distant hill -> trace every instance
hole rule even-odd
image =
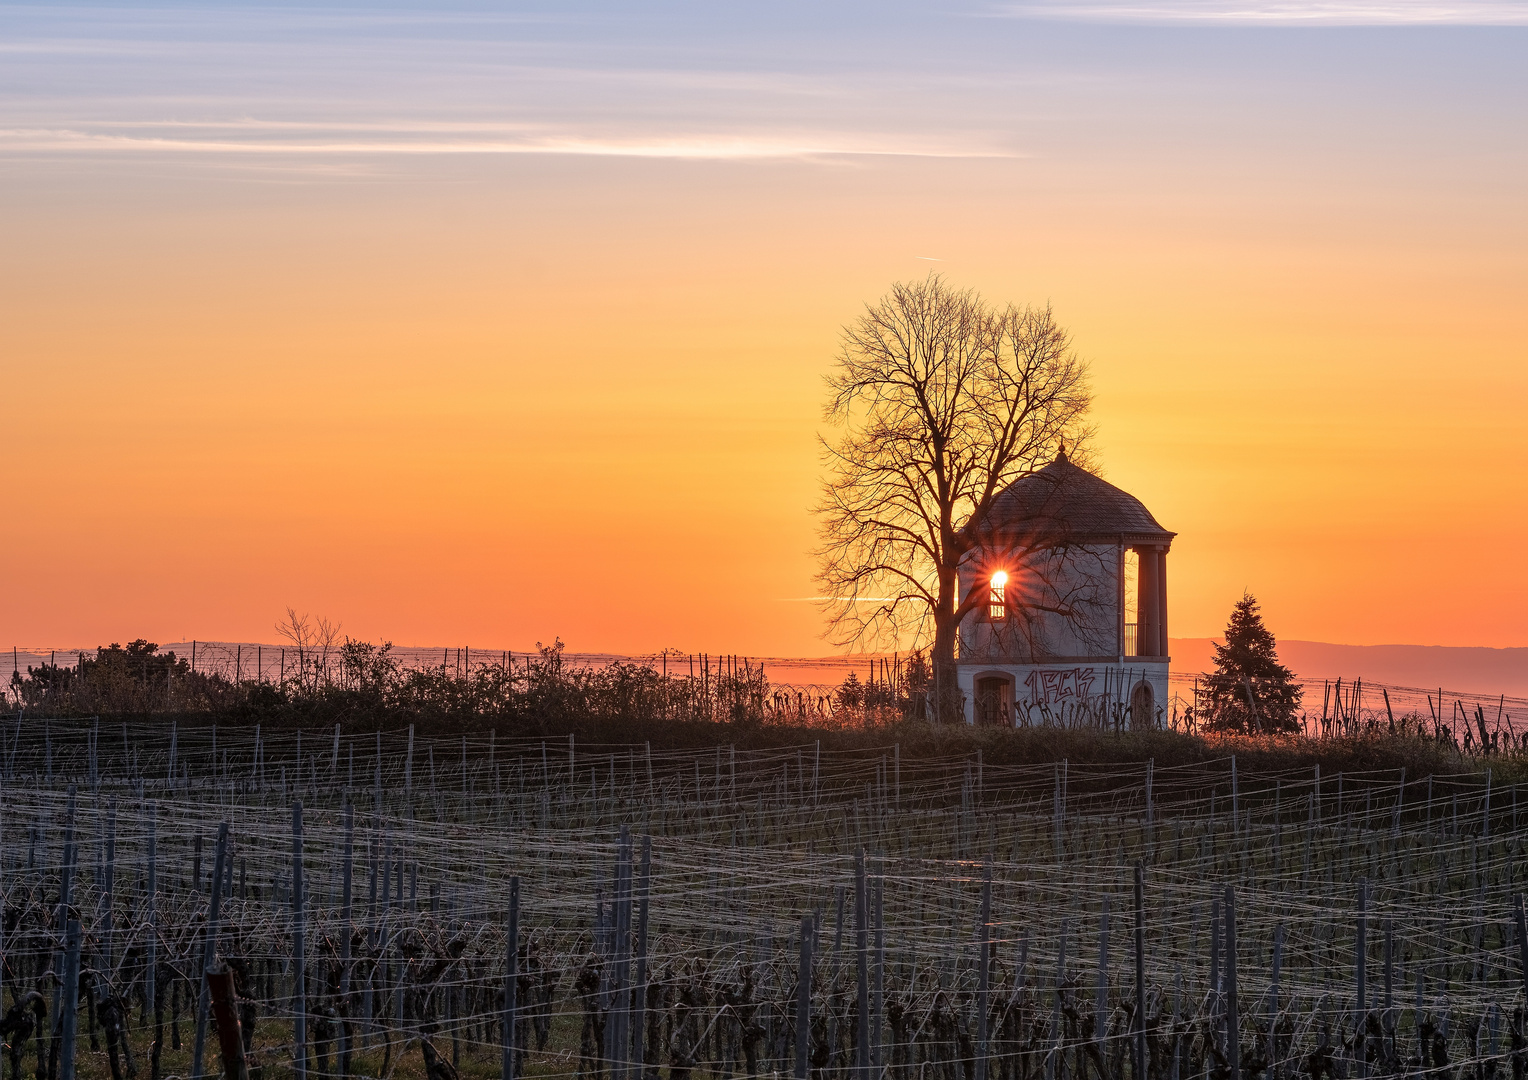
[[[1281,639],[1278,643],[1279,658],[1302,679],[1362,679],[1367,682],[1465,692],[1488,696],[1528,697],[1528,648],[1505,648],[1392,645],[1359,646]],[[1172,666],[1175,672],[1200,672],[1212,669],[1212,640],[1207,638],[1171,638]]]

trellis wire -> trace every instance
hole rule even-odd
[[[15,731],[4,774],[0,886],[17,920],[4,945],[12,1011],[42,971],[63,972],[49,1018],[59,1017],[57,1077],[76,1060],[63,1023],[83,986],[87,1001],[138,1003],[140,1048],[168,1004],[171,1033],[189,1006],[203,1045],[203,971],[214,951],[235,969],[240,999],[256,1011],[254,1050],[269,1070],[380,1077],[415,1046],[450,1036],[467,1057],[499,1055],[503,1076],[739,1072],[905,1077],[965,1067],[992,1080],[1028,1075],[1132,1077],[1211,1069],[1219,1053],[1234,1078],[1248,1063],[1287,1075],[1324,1047],[1356,1075],[1404,1072],[1431,1059],[1419,1040],[1443,1038],[1452,1064],[1506,1062],[1497,1029],[1522,1001],[1522,834],[1499,792],[1464,776],[1427,778],[1466,806],[1456,819],[1404,798],[1418,778],[1349,774],[1324,790],[1315,775],[1257,776],[1228,760],[1193,769],[1004,767],[954,760],[919,761],[896,799],[876,756],[829,755],[812,746],[810,796],[783,774],[806,754],[730,751],[724,779],[713,748],[692,754],[571,745],[556,769],[540,741],[476,740],[446,760],[430,789],[409,784],[409,750],[379,736],[342,737],[338,747],[377,749],[372,793],[373,813],[360,826],[374,896],[358,925],[351,903],[357,796],[331,740],[323,776],[311,737],[171,731],[158,759],[151,730],[115,751],[88,728],[56,722],[36,740]],[[1138,881],[1135,966],[1123,979],[1108,967],[1107,911]],[[1366,967],[1370,919],[1386,924],[1384,1004],[1370,1003]],[[1396,963],[1421,987],[1411,1010],[1395,1016],[1389,978]],[[474,748],[490,746],[510,779],[496,794]],[[216,828],[213,876],[205,884],[191,853]],[[1081,967],[1068,943],[1097,931],[1098,959]],[[813,948],[829,903],[841,918],[829,949]],[[1304,832],[1301,854],[1286,859],[1280,837],[1291,826]],[[124,829],[115,809],[136,801],[138,826]],[[71,922],[80,923],[84,961],[71,961]],[[104,847],[95,866],[77,853],[95,837]],[[234,885],[231,850],[247,870]]]

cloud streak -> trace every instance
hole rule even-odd
[[[1337,2],[1310,2],[1270,0],[1235,2],[1224,0],[1166,0],[1149,3],[1083,3],[1025,2],[1003,6],[1003,13],[1013,16],[1068,21],[1111,23],[1334,27],[1353,26],[1528,26],[1528,3],[1523,0],[1470,0],[1454,3],[1438,3],[1431,0],[1341,0]]]
[[[1002,158],[1020,156],[1008,150],[969,142],[814,133],[804,135],[660,134],[622,138],[612,138],[565,133],[536,133],[484,124],[448,123],[410,126],[319,124],[245,121],[223,125],[186,123],[114,125],[108,128],[22,126],[0,129],[0,153],[56,152],[227,155],[544,155],[705,160],[752,160],[845,157]],[[185,134],[186,128],[205,130],[204,138]],[[319,132],[331,134],[326,138],[311,137]]]
[[[1047,159],[1109,131],[1120,102],[1148,94],[1168,117],[1194,81],[1222,78],[1200,34],[1159,35],[1154,48],[1127,61],[1086,41],[1114,42],[1114,30],[1078,30],[1060,23],[1282,26],[1528,24],[1526,0],[1008,0],[974,19],[942,9],[903,12],[866,48],[857,23],[796,16],[762,31],[739,10],[697,21],[677,9],[644,17],[484,20],[417,9],[376,20],[359,11],[322,15],[235,5],[170,11],[133,8],[0,8],[0,52],[5,54],[8,92],[0,106],[0,155],[12,159],[153,158],[192,168],[253,167],[277,170],[372,169],[371,159],[441,156],[523,156],[727,161],[913,159]],[[1290,58],[1249,40],[1247,56],[1263,79]],[[990,16],[1016,17],[1000,26]]]

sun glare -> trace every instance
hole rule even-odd
[[[999,570],[992,574],[990,581],[988,618],[993,619],[1002,619],[1006,617],[1006,588],[1008,577],[1006,571]]]

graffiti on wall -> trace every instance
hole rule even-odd
[[[1091,689],[1096,679],[1096,669],[1092,667],[1079,667],[1070,669],[1031,671],[1023,682],[1030,690],[1028,701],[1033,704],[1051,704],[1075,699],[1086,700],[1091,696]]]

